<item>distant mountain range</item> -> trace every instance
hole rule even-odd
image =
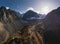
[[[42,19],[46,16],[45,15],[39,14],[35,12],[32,10],[28,10],[27,12],[23,14],[23,19],[26,20],[38,19]]]
[[[33,24],[38,21],[45,18],[46,15],[39,14],[35,12],[32,10],[28,10],[25,14],[24,12],[22,19],[26,21],[30,24]]]

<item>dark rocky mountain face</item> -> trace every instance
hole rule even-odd
[[[45,16],[37,13],[31,10],[30,10],[25,13],[24,14],[22,19],[26,21],[30,24],[34,24],[44,18]]]
[[[60,29],[59,25],[60,27],[60,7],[56,9],[49,13],[48,14],[44,20],[44,22],[47,28],[48,26],[49,30],[50,28],[55,29]]]
[[[45,26],[45,30],[44,35],[45,44],[60,44],[60,7],[54,10],[49,13],[48,14],[44,20],[43,22]]]
[[[9,35],[13,35],[14,34],[23,27],[26,22],[22,20],[20,16],[19,17],[18,13],[10,9],[6,9],[4,6],[0,7],[0,43],[2,44],[2,40],[3,42],[7,40],[5,39],[7,39]]]
[[[38,17],[39,19],[39,15],[35,12],[31,10],[30,10],[25,13],[24,14],[22,19],[26,21],[30,24],[34,24],[37,20]]]
[[[28,20],[33,17],[38,18],[39,16],[37,13],[31,10],[27,11],[23,16],[24,21],[25,20]]]

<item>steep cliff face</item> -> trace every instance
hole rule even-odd
[[[0,44],[3,39],[3,37],[5,41],[5,38],[4,37],[7,37],[8,38],[8,35],[12,35],[14,34],[24,26],[24,24],[26,24],[26,22],[21,19],[21,17],[18,14],[18,13],[10,9],[6,9],[5,7],[2,6],[2,7],[0,7],[0,36],[1,38],[0,38]],[[5,33],[5,34],[4,34]],[[7,36],[6,36],[7,35]],[[2,37],[1,36],[2,36]]]
[[[11,32],[10,31],[12,32],[10,33],[16,33],[14,32],[18,30],[22,27],[20,26],[24,24],[24,23],[22,19],[18,16],[17,12],[16,12],[12,10],[4,8],[6,7],[1,7],[0,10],[0,22],[2,22],[7,31]]]
[[[54,10],[49,13],[48,14],[44,20],[45,26],[46,24],[46,29],[49,29],[47,28],[52,29],[60,29],[60,7]]]
[[[60,7],[54,10],[49,13],[48,14],[44,20],[45,29],[44,36],[45,44],[60,44]]]

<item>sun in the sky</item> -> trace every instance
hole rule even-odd
[[[50,8],[49,6],[44,6],[43,8],[42,6],[41,12],[40,10],[41,14],[46,14],[50,11],[49,7]]]
[[[51,10],[50,11],[51,7],[52,6],[47,6],[49,5],[45,6],[42,6],[39,11],[36,10],[32,7],[30,7],[25,11],[32,10],[36,12],[41,14],[45,14],[45,15],[49,13]]]

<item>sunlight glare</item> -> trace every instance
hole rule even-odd
[[[45,6],[41,9],[41,13],[43,14],[47,14],[48,13],[50,9],[49,8],[51,7]]]

